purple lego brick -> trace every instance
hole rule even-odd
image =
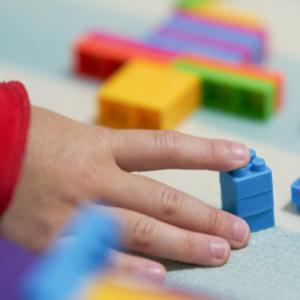
[[[218,49],[220,53],[224,52],[225,53],[229,52],[239,58],[241,62],[251,63],[251,53],[248,48],[230,43],[228,42],[210,38],[209,36],[203,36],[200,34],[195,34],[174,29],[170,26],[163,26],[158,30],[156,34],[166,37],[171,37],[179,39],[187,43],[192,43],[196,45],[209,47],[213,49]]]
[[[242,30],[236,28],[225,26],[219,24],[214,22],[208,21],[198,16],[193,15],[185,13],[179,12],[172,17],[165,25],[165,26],[174,30],[191,34],[195,36],[208,37],[215,40],[225,42],[246,49],[251,53],[251,60],[256,63],[259,63],[263,61],[265,50],[264,52],[265,47],[264,40],[261,36],[251,32]]]
[[[19,299],[17,297],[18,286],[20,282],[34,263],[36,259],[35,255],[23,249],[11,242],[4,239],[0,238],[0,299],[11,300]]]

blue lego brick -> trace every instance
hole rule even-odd
[[[291,187],[292,198],[292,202],[296,205],[299,210],[300,210],[300,177],[294,182],[293,183]]]
[[[243,198],[238,200],[234,199],[229,199],[229,201],[223,201],[222,205],[222,209],[231,213],[237,215],[241,217],[244,217],[252,215],[266,211],[274,208],[273,192],[272,190],[268,191],[268,192],[253,196],[247,198]],[[223,195],[222,198],[226,198],[226,195]]]
[[[221,25],[217,24],[209,23],[204,20],[200,18],[196,20],[184,15],[179,13],[172,17],[165,25],[166,29],[168,27],[179,31],[197,35],[201,35],[201,37],[207,37],[215,39],[220,41],[227,42],[234,44],[237,46],[243,47],[249,50],[252,55],[252,61],[256,63],[262,62],[264,54],[264,46],[261,40],[258,36],[254,34],[237,31],[232,28],[226,28]]]
[[[84,208],[68,227],[64,233],[71,235],[64,243],[57,242],[41,257],[23,282],[20,291],[20,299],[27,300],[59,300],[74,299],[76,294],[80,291],[83,285],[93,276],[102,272],[105,268],[107,264],[110,249],[116,246],[118,238],[118,231],[113,221],[107,216],[99,212],[99,208],[91,207]]]
[[[251,232],[255,232],[269,228],[274,227],[275,225],[274,210],[273,209],[257,214],[246,217],[243,217],[243,218],[248,224],[250,228]]]
[[[240,169],[225,173],[223,171],[220,175],[220,178],[222,194],[222,201],[230,201],[227,199],[234,199],[238,200],[244,198],[246,198],[271,191],[273,189],[272,178],[272,171],[266,166],[265,162],[262,158],[258,158],[255,154],[251,159],[247,166]]]
[[[210,45],[204,43],[202,44],[191,41],[183,40],[177,37],[171,36],[158,32],[145,38],[144,41],[147,45],[149,45],[153,47],[157,47],[164,50],[171,51],[186,53],[196,55],[205,56],[211,58],[217,59],[221,59],[226,61],[236,63],[240,63],[244,61],[244,58],[242,54]]]

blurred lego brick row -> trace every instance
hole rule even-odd
[[[263,29],[257,30],[246,29],[236,26],[225,24],[222,22],[212,21],[188,12],[178,12],[161,25],[156,31],[151,33],[143,40],[151,46],[160,47],[166,50],[188,53],[205,56],[213,58],[222,59],[226,61],[236,62],[261,63],[265,58],[267,46],[267,37],[266,33]]]
[[[203,106],[256,119],[267,119],[282,105],[283,95],[283,79],[281,74],[269,71],[251,64],[241,64],[226,62],[220,59],[215,59],[199,55],[183,54],[179,51],[169,51],[140,42],[96,31],[92,31],[79,39],[75,46],[75,72],[105,80],[117,71],[124,63],[136,58],[151,60],[162,64],[171,65],[175,68],[198,76],[199,82],[203,85],[203,89],[199,92],[198,99],[203,99]],[[98,118],[103,125],[120,128],[148,128],[169,128],[169,125],[162,125],[159,114],[154,114],[147,108],[136,110],[125,109],[124,104],[114,101],[104,107],[100,105],[103,110],[102,116]],[[179,122],[168,122],[175,126]],[[141,114],[144,116],[139,118],[137,114]],[[147,99],[145,95],[139,95]]]

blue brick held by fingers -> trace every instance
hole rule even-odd
[[[249,162],[245,167],[225,173],[225,172],[220,173],[222,209],[243,218],[247,221],[252,231],[256,231],[274,226],[274,200],[273,195],[272,172],[266,165],[264,159],[257,157],[255,151],[251,149]]]
[[[243,218],[248,224],[250,228],[251,232],[255,232],[273,227],[275,226],[275,222],[274,213],[273,209],[269,209],[271,210],[268,210],[258,214],[248,216]]]

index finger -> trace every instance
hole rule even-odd
[[[123,170],[130,171],[141,171],[163,169],[205,169],[221,171],[227,171],[239,168],[245,166],[249,160],[249,148],[243,144],[219,139],[213,139],[201,138],[173,131],[132,130],[115,130],[112,135],[112,149],[118,164]]]

